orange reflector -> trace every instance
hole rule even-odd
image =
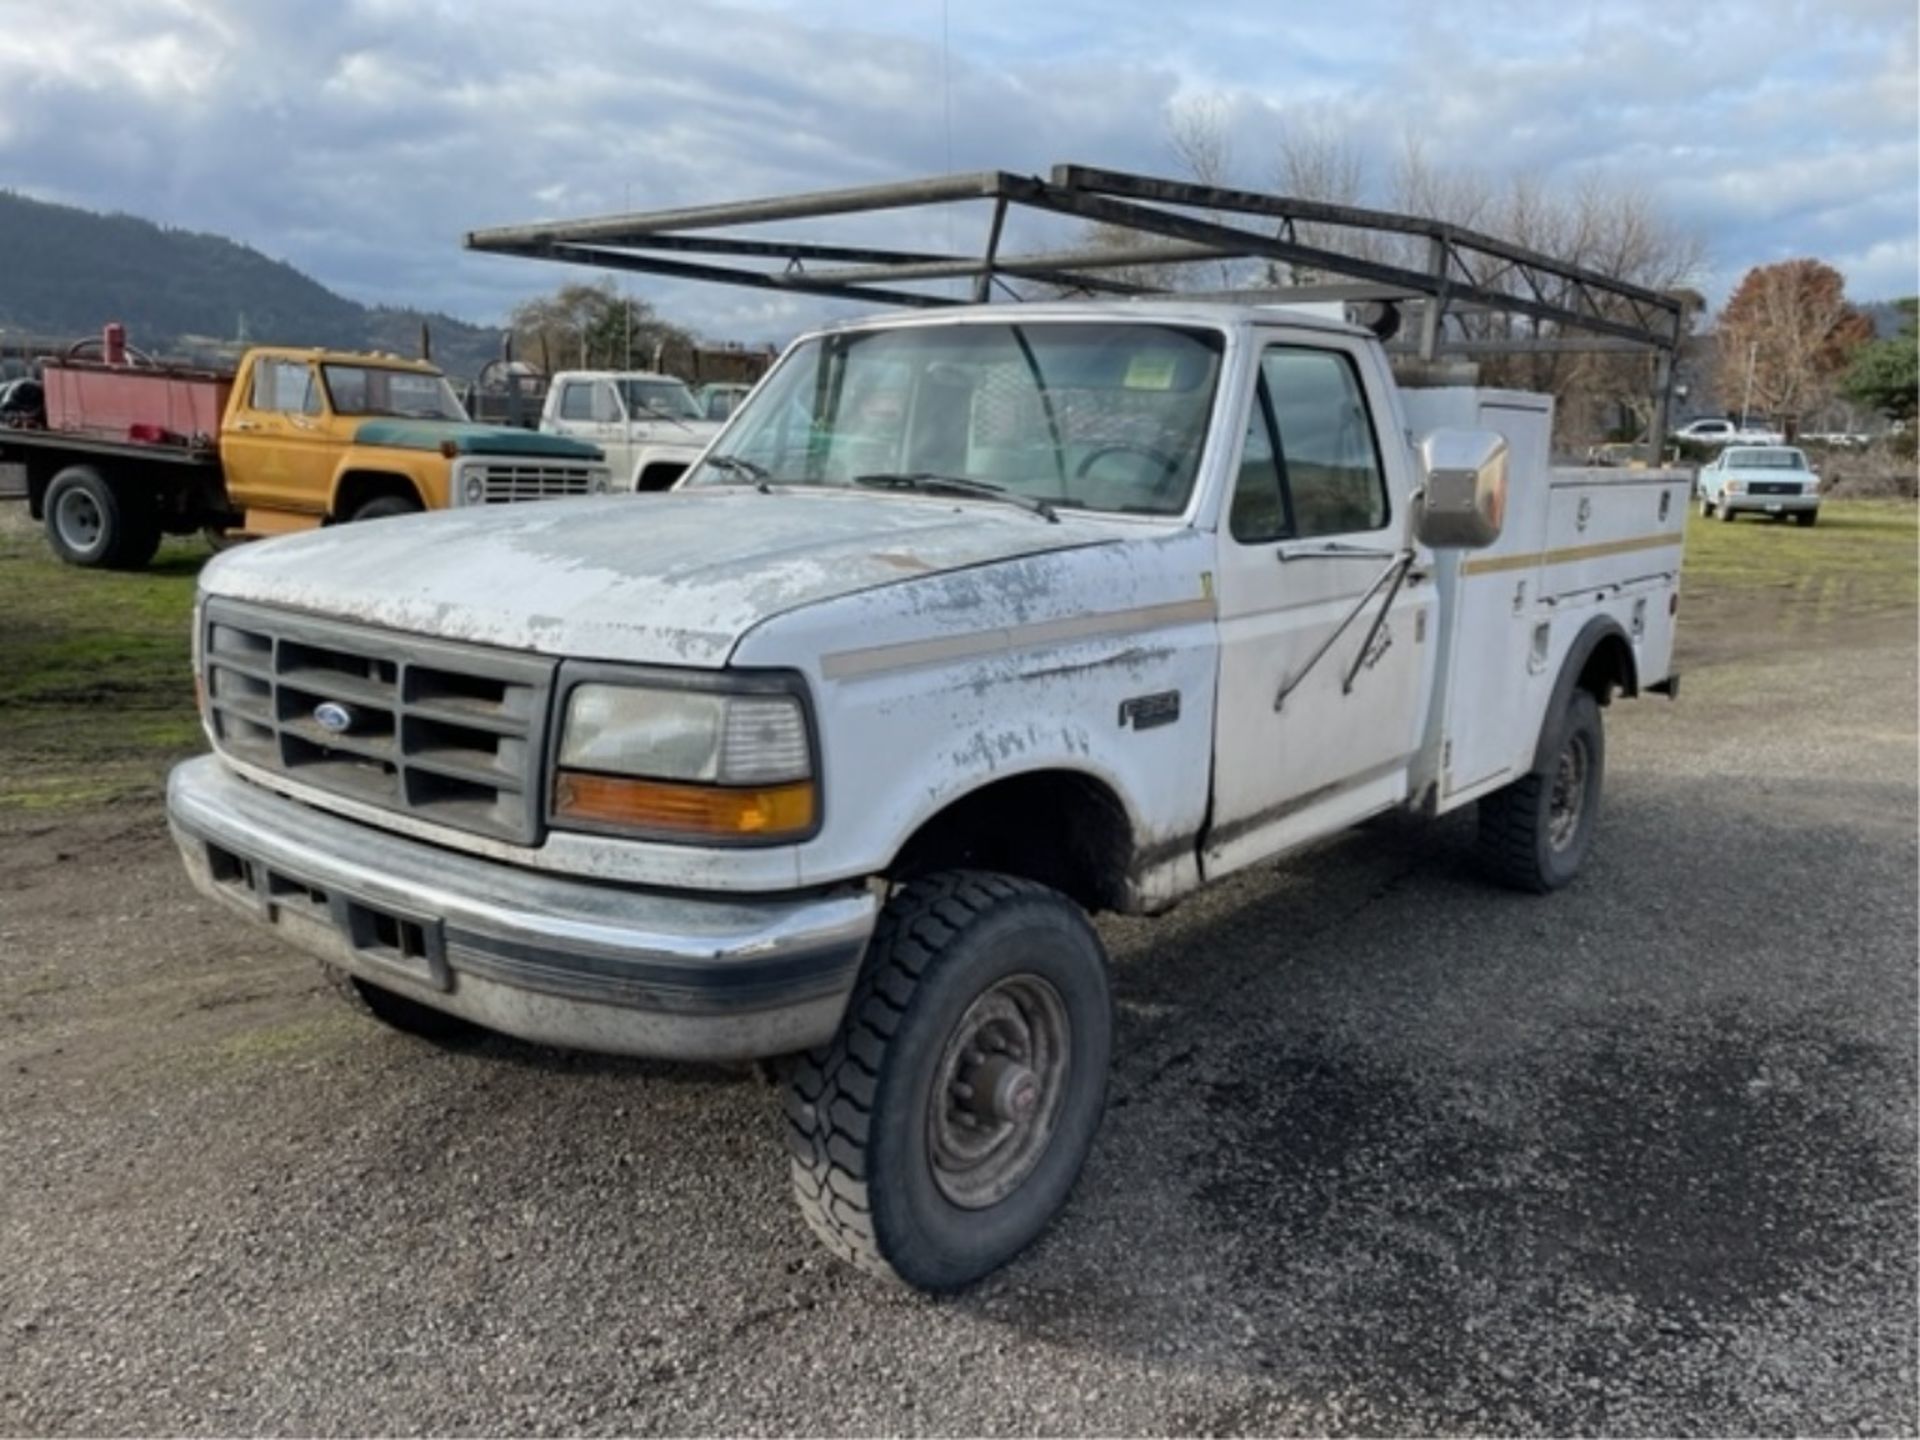
[[[661,832],[729,838],[774,838],[803,834],[814,828],[816,795],[811,781],[765,788],[730,788],[561,771],[555,780],[554,813],[557,820],[572,820]]]

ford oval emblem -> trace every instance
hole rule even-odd
[[[352,728],[355,718],[354,712],[345,705],[332,701],[324,701],[314,707],[312,717],[321,728],[332,734],[343,734]]]

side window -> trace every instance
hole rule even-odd
[[[302,363],[277,360],[257,362],[252,376],[251,406],[254,410],[313,415],[321,413],[319,393],[310,367]]]
[[[1359,378],[1350,358],[1336,351],[1274,346],[1263,354],[1260,373],[1273,418],[1283,484],[1296,537],[1305,538],[1381,529],[1389,522],[1390,511],[1378,449]]]
[[[561,419],[575,421],[590,421],[594,419],[591,384],[579,382],[569,382],[563,387],[560,404],[559,415]]]
[[[1282,487],[1269,400],[1264,378],[1259,379],[1230,508],[1230,534],[1242,543],[1258,543],[1285,538],[1290,532],[1285,495]]]
[[[315,371],[311,365],[301,364],[290,364],[285,367],[289,375],[283,385],[290,385],[291,389],[283,388],[283,396],[291,401],[288,407],[292,411],[305,415],[318,415],[322,413],[320,389]]]

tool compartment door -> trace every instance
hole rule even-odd
[[[1627,632],[1634,647],[1639,682],[1643,686],[1665,677],[1670,671],[1674,614],[1691,482],[1684,470],[1570,469],[1552,471],[1544,597],[1551,602],[1560,626],[1590,615],[1596,607],[1612,615]],[[1572,641],[1569,635],[1559,635],[1554,650]]]
[[[1403,402],[1416,436],[1441,427],[1490,430],[1505,436],[1509,446],[1509,494],[1501,537],[1485,550],[1441,554],[1435,563],[1446,620],[1440,659],[1445,697],[1440,709],[1439,786],[1443,808],[1507,782],[1529,764],[1535,739],[1534,700],[1538,672],[1530,663],[1531,632],[1538,601],[1548,523],[1550,451],[1553,410],[1551,397],[1520,392],[1464,388],[1405,391]]]

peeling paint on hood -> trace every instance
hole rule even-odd
[[[440,512],[330,528],[249,544],[219,555],[202,573],[204,592],[449,639],[579,658],[719,668],[748,629],[776,615],[847,594],[1008,559],[1113,541],[1111,528],[1064,515],[1056,525],[1025,511],[990,504],[836,491],[772,494],[729,489]]]

